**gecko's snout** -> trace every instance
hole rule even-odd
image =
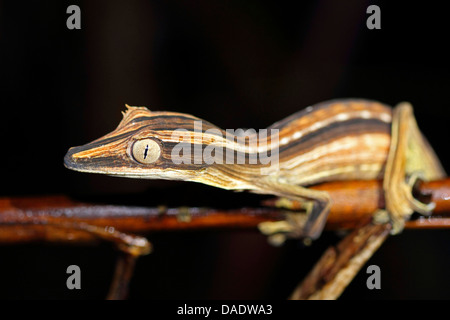
[[[121,168],[129,166],[128,159],[121,146],[106,144],[102,141],[95,141],[85,145],[73,147],[69,149],[64,157],[64,166],[69,169],[81,172],[111,174],[121,174]]]
[[[97,151],[97,148],[93,148],[88,143],[87,145],[72,147],[69,149],[64,157],[64,164],[66,168],[77,171],[91,172],[95,165],[102,156],[101,152]]]
[[[80,164],[77,160],[77,157],[75,156],[79,151],[79,147],[73,147],[69,149],[64,157],[64,166],[69,169],[75,170],[79,170],[81,169]]]

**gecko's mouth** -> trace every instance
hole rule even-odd
[[[89,144],[81,146],[73,147],[69,149],[64,158],[64,164],[66,168],[76,171],[91,173],[98,173],[116,175],[120,175],[120,170],[116,169],[126,164],[121,158],[112,155],[106,156],[101,155],[102,150],[97,150],[103,148],[90,148]]]
[[[89,172],[91,173],[95,171],[97,171],[92,168],[91,169],[92,159],[89,162],[88,159],[81,158],[77,155],[81,152],[85,150],[84,146],[80,146],[78,147],[74,147],[70,148],[64,157],[64,166],[69,169],[76,171],[85,172]]]

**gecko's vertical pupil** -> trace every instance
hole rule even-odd
[[[160,144],[153,139],[143,139],[135,141],[131,148],[131,152],[134,159],[138,162],[144,164],[149,164],[153,163],[158,160],[161,154],[161,148]]]

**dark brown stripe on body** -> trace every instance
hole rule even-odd
[[[390,124],[384,122],[376,119],[363,119],[359,118],[346,121],[333,123],[328,126],[312,132],[283,146],[280,147],[280,159],[286,156],[293,155],[300,155],[310,151],[319,146],[327,144],[334,140],[347,136],[353,136],[371,133],[380,133],[390,135]]]
[[[277,129],[281,130],[290,126],[299,119],[306,117],[315,118],[320,111],[321,113],[324,109],[328,109],[324,116],[319,120],[324,120],[331,117],[335,116],[340,113],[344,113],[362,111],[364,110],[371,111],[375,109],[381,109],[387,114],[391,114],[391,108],[388,106],[379,102],[375,101],[359,99],[347,99],[343,100],[335,99],[337,100],[332,100],[313,105],[297,112],[273,124],[269,128],[273,129]],[[338,105],[344,107],[341,111],[337,113],[332,111],[334,107]],[[361,109],[355,109],[355,105],[361,106]],[[295,124],[294,127],[298,127]]]

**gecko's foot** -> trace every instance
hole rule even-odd
[[[288,239],[303,239],[305,244],[311,244],[311,237],[307,233],[305,229],[306,224],[308,219],[308,214],[304,212],[300,211],[298,212],[285,212],[286,219],[281,221],[277,221],[263,222],[258,225],[258,228],[262,234],[268,236],[268,242],[275,246],[280,246]]]
[[[405,181],[393,184],[386,188],[385,196],[386,198],[386,210],[388,213],[390,222],[392,226],[391,234],[399,234],[404,228],[405,222],[409,220],[413,212],[417,212],[424,215],[430,215],[435,207],[435,203],[425,203],[415,198],[415,187],[423,180],[422,176],[419,172],[415,172],[408,177],[407,177]]]
[[[418,184],[419,184],[426,180],[421,172],[413,172],[408,178],[406,183],[407,185],[407,193],[409,200],[410,205],[413,209],[415,211],[422,214],[427,216],[431,214],[435,207],[435,203],[433,202],[425,203],[415,198],[414,194],[416,193],[415,190]]]
[[[282,220],[284,221],[264,222],[258,224],[258,228],[260,232],[268,237],[268,242],[272,245],[277,247],[282,245],[286,240],[286,234],[292,231],[292,227],[286,220]]]
[[[404,229],[405,221],[404,219],[395,219],[391,216],[387,210],[383,209],[379,209],[374,212],[372,220],[374,224],[385,224],[390,223],[392,228],[391,229],[391,234],[397,234],[401,232]]]
[[[268,242],[275,246],[280,246],[285,242],[287,238],[298,238],[301,233],[306,222],[306,212],[312,209],[311,204],[312,203],[306,202],[295,201],[284,197],[280,197],[273,201],[268,202],[270,206],[275,206],[276,208],[290,210],[285,212],[286,219],[282,221],[268,222],[263,222],[258,225],[258,228],[262,234],[268,236]]]

